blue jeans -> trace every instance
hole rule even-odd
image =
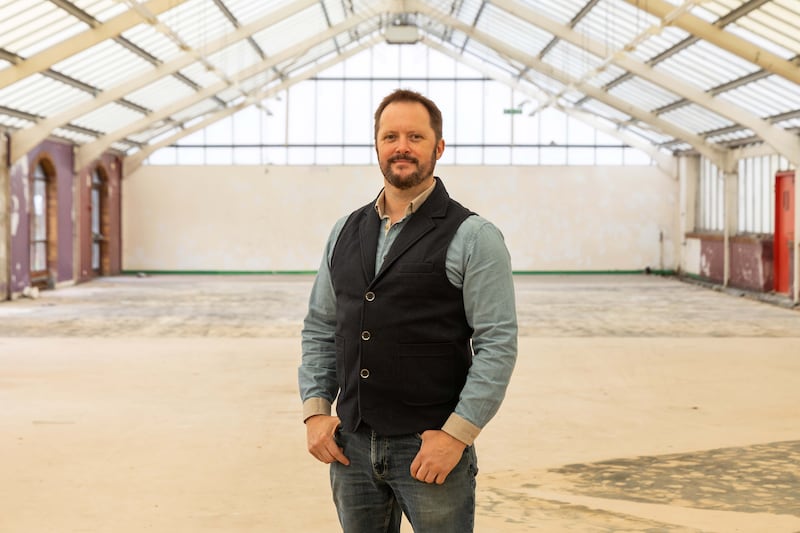
[[[349,467],[337,462],[331,464],[330,473],[333,496],[343,533],[399,533],[402,514],[406,515],[415,533],[471,533],[474,528],[476,474],[478,470],[476,454],[473,445],[466,448],[461,459],[442,485],[424,483],[411,477],[410,466],[421,445],[421,439],[418,434],[390,437],[382,437],[367,429],[360,429],[354,433],[338,431],[335,438],[350,461]]]

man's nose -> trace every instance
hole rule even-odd
[[[400,137],[397,144],[396,148],[396,152],[399,153],[406,154],[410,152],[408,140],[406,137]]]

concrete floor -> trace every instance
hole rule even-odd
[[[307,454],[296,386],[300,327],[312,278],[300,276],[192,276],[116,277],[42,293],[39,299],[0,303],[0,531],[4,533],[338,532],[325,468]],[[516,279],[521,334],[519,363],[502,410],[478,438],[479,474],[477,524],[478,532],[568,531],[591,532],[800,532],[800,313],[657,276],[521,276]]]

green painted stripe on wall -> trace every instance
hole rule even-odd
[[[122,275],[137,275],[141,274],[150,275],[301,275],[316,274],[316,271],[226,271],[216,271],[194,270],[189,271],[171,270],[123,270]]]
[[[190,271],[170,270],[123,270],[122,275],[137,275],[141,274],[150,275],[315,275],[317,271],[296,270],[280,271],[216,271],[194,270]],[[513,275],[630,275],[634,274],[675,275],[675,271],[669,270],[643,270],[618,270],[596,271],[589,270],[585,271],[513,271]]]

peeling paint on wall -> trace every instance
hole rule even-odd
[[[10,228],[10,232],[12,236],[16,235],[18,230],[20,217],[19,208],[19,200],[17,196],[11,196]]]

